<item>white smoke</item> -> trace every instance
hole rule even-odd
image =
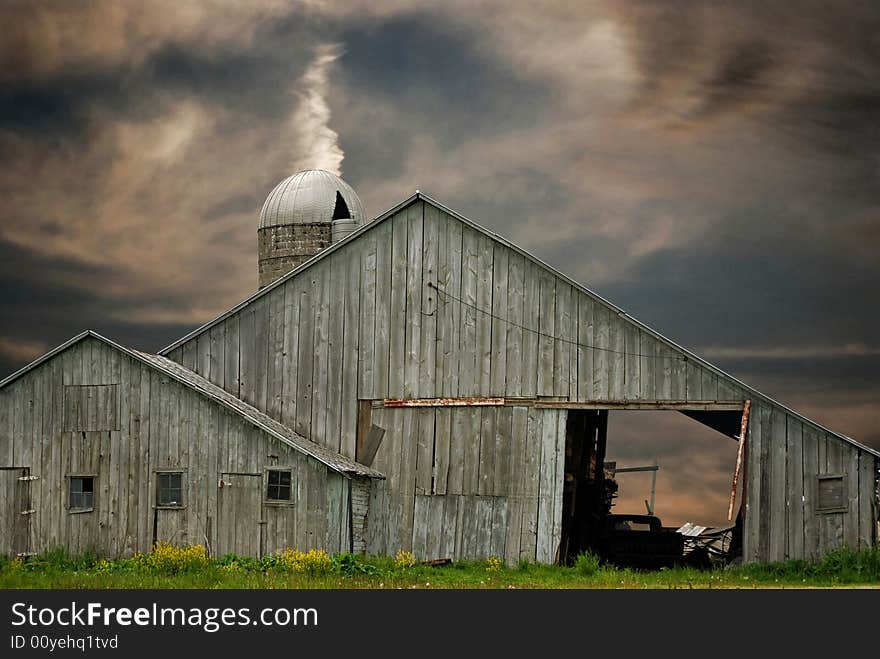
[[[341,176],[341,167],[345,152],[339,146],[337,133],[329,127],[331,113],[326,98],[329,82],[329,74],[331,66],[343,53],[339,44],[322,44],[315,49],[315,54],[302,77],[298,80],[298,92],[299,102],[291,117],[292,126],[296,137],[296,158],[293,171],[310,168],[326,170]]]

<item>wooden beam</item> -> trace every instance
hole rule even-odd
[[[575,409],[618,410],[663,410],[686,411],[740,411],[743,405],[742,401],[658,401],[642,400],[620,401],[582,401],[578,402],[566,401],[546,401],[542,400],[530,401],[516,401],[507,398],[505,404],[533,406],[537,408]]]
[[[657,401],[639,400],[617,401],[583,401],[553,400],[526,398],[474,397],[440,398],[386,399],[372,401],[372,407],[390,408],[501,406],[533,407],[543,409],[633,410],[711,411],[742,411],[743,401]]]
[[[732,520],[736,496],[736,492],[743,461],[744,452],[751,402],[750,400],[746,400],[743,407],[741,426],[739,438],[737,458],[733,477],[728,514],[728,521]]]

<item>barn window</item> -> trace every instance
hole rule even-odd
[[[844,476],[840,474],[827,474],[818,476],[817,497],[817,510],[820,512],[845,512],[847,509],[847,503],[844,492]]]
[[[267,486],[267,499],[273,501],[289,501],[291,497],[291,470],[280,470],[268,469]]]
[[[182,484],[183,472],[161,472],[157,474],[157,488],[156,505],[160,507],[179,507],[183,506]]]
[[[84,512],[93,510],[94,500],[94,476],[71,476],[69,479],[69,510],[75,512]]]

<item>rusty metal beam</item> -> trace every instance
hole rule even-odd
[[[505,399],[497,397],[463,397],[459,398],[433,398],[411,399],[383,399],[382,406],[388,408],[440,407],[458,407],[481,406],[501,406],[505,404]]]
[[[737,488],[742,466],[751,404],[751,400],[746,400],[743,407],[741,425],[736,463],[733,477],[728,514],[728,521],[732,521]]]

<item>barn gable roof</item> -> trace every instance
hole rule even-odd
[[[127,348],[91,330],[86,330],[46,353],[21,369],[0,381],[0,389],[86,338],[93,338],[130,357],[170,377],[179,383],[199,393],[251,423],[276,439],[297,451],[317,460],[338,473],[379,478],[385,478],[381,473],[307,439],[197,374],[165,357]]]
[[[342,240],[321,251],[309,260],[248,297],[222,314],[159,351],[158,355],[166,355],[228,318],[317,263],[326,259],[349,243],[354,241],[416,202],[422,201],[503,245],[603,305],[619,317],[682,355],[687,359],[739,387],[751,397],[777,407],[819,430],[826,432],[843,441],[880,458],[880,452],[862,444],[847,436],[829,429],[762,393],[641,322],[613,303],[501,236],[469,219],[420,191],[415,193],[356,230]]]

